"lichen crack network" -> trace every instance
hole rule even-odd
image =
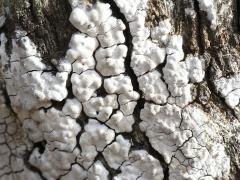
[[[229,175],[230,162],[219,134],[218,129],[208,115],[194,101],[195,97],[193,91],[204,78],[204,56],[189,54],[185,55],[182,48],[183,40],[181,35],[175,35],[172,30],[171,19],[166,19],[159,22],[159,26],[151,28],[145,26],[145,20],[147,13],[148,0],[113,0],[111,4],[100,2],[91,5],[85,1],[71,0],[72,11],[70,17],[70,22],[79,31],[72,35],[66,55],[57,62],[57,71],[42,61],[42,57],[36,46],[24,31],[16,31],[16,38],[8,40],[2,32],[0,51],[2,67],[8,66],[8,69],[2,69],[3,80],[6,85],[6,92],[2,91],[0,98],[0,179],[29,179],[33,180],[44,179],[53,180],[57,179],[66,180],[86,179],[93,180],[106,180],[111,178],[115,180],[160,180],[169,175],[170,180],[190,179],[194,180],[203,179],[225,178]],[[240,84],[235,82],[233,76],[233,80],[223,78],[216,82],[218,89],[225,97],[228,104],[232,107],[239,103],[239,88]],[[214,29],[217,22],[212,1],[199,1],[202,9],[206,11]],[[145,144],[140,145],[136,143],[137,132],[144,135],[152,147],[146,148]],[[11,55],[6,55],[6,45],[7,41],[12,44]],[[11,109],[7,104],[4,93],[8,94],[11,104]],[[5,18],[0,17],[0,27],[4,24]],[[232,83],[232,88],[226,90],[226,84]],[[112,7],[120,11],[113,14]]]

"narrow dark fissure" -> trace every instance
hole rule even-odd
[[[133,48],[132,39],[133,39],[131,34],[129,24],[127,20],[124,15],[125,14],[122,14],[119,8],[113,0],[100,0],[101,2],[108,3],[111,5],[112,13],[115,17],[122,20],[126,27],[127,28],[123,31],[125,38],[125,45],[126,45],[128,49],[127,54],[125,60],[125,70],[126,70],[125,74],[129,76],[131,78],[132,86],[133,84],[133,89],[139,93],[139,85],[137,79],[137,77],[134,72],[132,68],[131,67],[131,59]]]
[[[112,180],[114,176],[115,176],[121,173],[121,171],[117,169],[117,170],[114,169],[109,166],[102,153],[103,152],[98,152],[97,156],[95,157],[94,162],[96,162],[98,160],[102,162],[104,167],[108,170],[109,174],[108,175],[108,179]]]
[[[32,148],[31,150],[26,152],[23,158],[24,159],[24,163],[28,169],[29,169],[34,172],[35,172],[40,176],[42,180],[46,180],[48,179],[44,177],[41,171],[41,170],[29,163],[29,159],[32,153],[35,148],[38,148],[40,154],[44,153],[46,144],[46,143],[45,139],[44,141],[34,143]]]
[[[95,63],[95,68],[94,70],[99,74],[97,75],[101,76],[102,82],[100,88],[99,87],[96,91],[96,94],[100,94],[102,97],[106,97],[108,94],[105,89],[104,86],[104,81],[107,77],[102,75],[97,69],[97,63],[98,63],[96,59],[96,53],[101,46],[99,45],[99,47],[94,51],[93,55]],[[100,44],[99,39],[98,42]]]
[[[165,161],[163,156],[157,151],[153,148],[150,142],[148,137],[144,134],[146,133],[142,133],[141,136],[141,138],[142,142],[137,141],[134,136],[133,141],[134,145],[131,148],[131,150],[139,150],[143,149],[145,150],[151,155],[158,160],[159,160],[160,163],[162,167],[164,176],[163,180],[168,180],[169,178],[169,166]]]
[[[207,83],[207,85],[209,89],[211,92],[211,97],[213,98],[214,102],[218,102],[219,104],[223,106],[224,107],[219,107],[222,109],[226,109],[229,114],[229,116],[233,116],[237,119],[239,118],[235,112],[233,108],[232,110],[227,104],[225,101],[225,98],[220,95],[220,93],[218,93],[214,84],[212,76],[213,72],[212,73],[213,69],[212,67],[213,60],[213,58],[210,63],[205,72],[205,79]]]
[[[101,2],[108,3],[111,5],[112,12],[115,17],[122,20],[126,27],[126,28],[123,33],[124,33],[125,39],[125,45],[127,46],[128,50],[127,55],[125,59],[125,70],[126,70],[125,74],[130,77],[134,91],[138,92],[140,95],[140,97],[134,110],[133,115],[135,119],[135,122],[132,127],[133,128],[133,132],[129,133],[130,134],[126,136],[131,138],[133,144],[131,149],[144,149],[151,155],[161,162],[160,163],[162,166],[164,174],[164,180],[168,180],[169,178],[169,169],[167,164],[164,160],[163,156],[154,149],[151,145],[148,138],[146,137],[145,133],[140,130],[139,123],[141,122],[140,115],[141,111],[144,107],[145,100],[142,95],[143,94],[139,87],[138,79],[133,70],[131,67],[131,59],[133,48],[132,40],[133,38],[131,34],[129,24],[126,18],[119,8],[113,0],[100,0]],[[161,65],[164,67],[165,65],[166,64]]]
[[[84,128],[85,126],[88,122],[88,117],[82,109],[82,111],[80,115],[76,120],[76,122],[80,125],[81,129],[81,131],[77,134],[76,139],[76,147],[74,148],[78,148],[81,152],[82,150],[82,149],[80,145],[80,139],[81,135],[85,132]]]
[[[200,3],[196,0],[194,0],[194,9],[196,13],[197,17],[196,15],[196,22],[197,20],[196,24],[197,28],[196,27],[197,33],[197,40],[199,49],[199,53],[200,55],[204,54],[205,50],[204,41],[203,29],[203,25],[201,15],[199,4]]]
[[[168,98],[172,96],[171,93],[170,89],[169,91],[169,86],[167,82],[165,81],[164,76],[163,69],[166,65],[167,61],[167,56],[169,55],[166,55],[163,63],[159,64],[155,69],[161,74],[161,80],[165,83],[169,94]]]

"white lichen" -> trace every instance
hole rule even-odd
[[[125,67],[124,63],[127,51],[127,47],[124,45],[120,45],[116,46],[113,46],[109,48],[101,48],[97,50],[95,55],[97,63],[96,68],[103,76],[108,76],[121,74],[121,73],[125,72]]]
[[[107,92],[107,93],[112,94],[120,94],[127,93],[133,91],[133,89],[132,85],[131,80],[128,76],[124,76],[122,73],[121,75],[105,79],[104,82],[104,87]]]
[[[107,95],[107,96],[103,98],[104,97],[96,97],[92,98],[88,101],[83,103],[83,107],[84,111],[89,117],[96,118],[101,121],[105,121],[108,120],[111,115],[113,111],[113,110],[118,108],[117,97],[116,95]]]
[[[142,150],[138,150],[136,151],[132,151],[129,155],[129,160],[125,161],[122,165],[120,169],[121,169],[121,173],[113,178],[115,180],[121,180],[126,179],[133,180],[137,179],[146,180],[162,180],[163,178],[164,177],[162,168],[159,161],[152,156],[147,153],[146,151]]]
[[[4,33],[1,33],[0,55],[1,59],[0,67],[0,179],[29,179],[38,180],[42,178],[53,180],[57,179],[66,180],[84,179],[95,180],[108,180],[112,175],[115,168],[113,180],[160,180],[165,178],[161,164],[168,165],[170,180],[189,179],[227,179],[230,171],[230,160],[226,153],[220,132],[221,128],[215,125],[213,117],[206,113],[194,102],[196,85],[204,80],[204,58],[198,55],[184,54],[183,47],[183,36],[174,34],[171,17],[160,21],[158,26],[151,28],[147,27],[145,20],[148,14],[148,0],[114,0],[118,8],[112,7],[107,3],[87,1],[69,0],[72,10],[69,20],[78,31],[72,35],[66,55],[58,59],[50,59],[47,64],[37,48],[24,31],[16,31],[16,37],[11,40],[7,39]],[[216,88],[225,99],[227,104],[233,108],[239,104],[240,94],[239,75],[235,75],[229,78],[221,78],[215,81]],[[217,27],[216,5],[213,1],[199,0],[200,9],[206,11],[213,28]],[[174,8],[173,4],[164,1],[165,7]],[[11,54],[7,53],[7,42],[11,44]],[[0,16],[0,28],[5,21],[4,17]],[[9,96],[10,103],[5,100],[3,96]],[[1,91],[6,86],[6,93]],[[144,142],[148,137],[149,143]],[[27,168],[32,166],[31,170]]]
[[[218,25],[217,22],[218,18],[217,20],[217,10],[215,1],[211,0],[198,0],[200,9],[206,12],[207,14],[208,19],[211,23],[211,27],[213,30],[216,29],[217,25]]]
[[[103,165],[101,162],[102,161],[96,161],[91,167],[88,172],[88,179],[91,180],[108,180],[108,176],[109,172],[107,170]]]
[[[131,115],[125,116],[122,111],[117,111],[116,113],[112,115],[110,119],[106,122],[107,125],[116,131],[116,133],[125,132],[131,132],[132,130],[132,125],[133,125],[135,121],[133,116]]]
[[[78,133],[79,133],[81,129],[80,125],[76,122],[77,121],[68,115],[66,115],[61,111],[59,111],[54,108],[52,108],[47,111],[48,112],[44,112],[44,110],[37,111],[33,113],[31,119],[27,119],[23,121],[23,127],[28,134],[29,134],[29,138],[34,142],[38,142],[44,140],[48,141],[46,146],[51,150],[57,149],[70,152],[75,148],[76,144],[76,137]]]
[[[229,78],[222,77],[222,78],[215,80],[214,84],[215,84],[217,91],[220,92],[221,96],[225,98],[225,102],[230,106],[228,107],[234,108],[239,104],[240,94],[240,74],[236,74]]]
[[[73,93],[77,99],[81,102],[85,102],[89,100],[92,96],[96,96],[95,91],[99,88],[101,87],[102,81],[102,80],[99,74],[94,70],[89,70],[84,72],[79,75],[75,73],[73,75],[72,73],[71,80]]]
[[[224,150],[224,146],[218,142],[218,136],[206,114],[200,109],[196,107],[189,106],[183,109],[180,108],[174,105],[169,105],[161,106],[147,103],[141,113],[141,118],[143,121],[140,125],[141,129],[146,132],[151,144],[164,158],[167,163],[170,163],[170,179],[174,179],[177,177],[184,179],[198,179],[205,176],[211,176],[214,178],[226,177],[229,172],[230,166],[230,161]],[[216,151],[219,147],[222,150]]]
[[[158,45],[153,43],[149,40],[145,40],[147,41],[141,41],[134,43],[134,50],[132,54],[131,65],[136,75],[139,76],[146,73],[146,72],[150,71],[155,68],[160,64],[164,62],[165,57],[166,53],[164,48],[160,48],[157,46]]]
[[[168,91],[167,85],[161,79],[161,75],[158,71],[154,71],[143,75],[138,78],[139,84],[139,88],[143,91],[143,95],[146,100],[152,101],[159,104],[162,104],[167,102],[167,99],[170,95]]]
[[[95,65],[95,61],[93,57],[90,57],[86,59],[77,59],[72,65],[72,70],[73,68],[72,72],[79,74],[80,74],[85,71],[87,70],[91,70],[94,69]]]
[[[82,149],[81,152],[81,159],[79,159],[80,163],[85,167],[89,167],[93,162],[95,157],[97,156],[98,152],[102,152],[108,144],[109,144],[114,140],[115,136],[115,135],[114,131],[110,129],[106,126],[102,124],[101,125],[98,121],[91,119],[87,120],[89,121],[87,125],[85,125],[84,129],[85,131],[81,136],[79,141]]]
[[[63,175],[67,173],[71,167],[72,163],[74,163],[77,155],[79,153],[78,150],[76,150],[72,152],[66,152],[57,150],[51,151],[47,148],[45,149],[43,154],[40,153],[38,148],[37,148],[35,149],[34,149],[29,159],[29,163],[33,166],[41,170],[43,176],[49,180],[53,180],[57,179],[60,175]]]
[[[76,164],[75,164],[71,166],[71,168],[70,172],[69,172],[65,175],[60,178],[60,180],[74,180],[78,179],[79,180],[83,180],[87,178],[87,171],[84,170],[80,165]]]
[[[99,34],[100,30],[100,25],[104,22],[111,16],[112,12],[110,8],[110,5],[108,4],[98,2],[90,8],[84,6],[78,7],[73,8],[69,19],[72,24],[81,32],[88,34],[90,36],[95,37]]]
[[[50,72],[44,72],[48,68],[41,62],[41,58],[37,52],[36,47],[27,36],[21,38],[12,40],[13,45],[13,49],[10,60],[11,66],[9,74],[5,77],[6,85],[7,90],[10,97],[11,103],[13,107],[16,111],[23,110],[27,110],[36,109],[40,107],[46,107],[51,105],[51,100],[62,101],[66,97],[68,93],[66,87],[66,82],[69,75],[65,72],[57,72],[55,76]]]
[[[80,102],[76,99],[67,99],[65,104],[64,105],[62,110],[63,114],[67,116],[71,116],[71,118],[75,119],[79,117],[82,110],[82,106]]]
[[[131,146],[129,140],[124,139],[122,135],[118,135],[116,138],[116,141],[110,145],[103,151],[103,155],[107,162],[111,168],[117,169],[121,166],[124,161],[128,160],[128,156],[129,150]]]
[[[120,94],[118,98],[118,102],[120,106],[120,110],[122,111],[125,116],[127,116],[133,114],[136,104],[137,106],[137,101],[140,97],[139,93],[135,91],[130,91],[130,92],[122,94]]]
[[[97,39],[92,37],[87,36],[86,34],[80,33],[77,33],[73,34],[70,41],[69,46],[70,49],[66,52],[66,56],[65,58],[71,63],[80,58],[81,59],[86,59],[91,57],[98,46],[99,45]]]

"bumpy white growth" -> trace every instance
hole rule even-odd
[[[72,12],[69,19],[72,24],[81,32],[88,34],[90,36],[96,37],[99,34],[100,30],[100,25],[106,21],[111,16],[112,12],[110,8],[110,5],[108,4],[98,2],[91,8],[89,8],[84,6],[73,8]]]
[[[141,129],[146,132],[153,147],[164,156],[165,161],[170,164],[170,179],[175,179],[176,177],[180,177],[184,179],[198,179],[207,175],[209,175],[215,178],[225,177],[228,173],[230,168],[230,162],[224,151],[224,146],[218,143],[217,142],[217,134],[211,124],[205,113],[196,107],[189,106],[183,109],[183,110],[174,105],[170,105],[160,106],[147,103],[141,113],[141,118],[143,121],[140,125]],[[221,149],[221,151],[216,151],[217,147]]]
[[[47,146],[49,150],[53,150],[56,148],[63,151],[67,151],[70,152],[75,148],[76,144],[76,137],[79,132],[81,128],[74,118],[73,120],[70,116],[66,115],[61,111],[56,110],[55,108],[50,108],[46,113],[42,110],[40,111],[36,111],[36,112],[32,114],[32,119],[28,119],[23,121],[23,127],[25,130],[29,135],[29,137],[32,141],[37,142],[42,141],[43,139],[47,141]]]
[[[108,120],[106,124],[110,127],[114,129],[117,133],[122,132],[131,132],[132,130],[132,125],[133,125],[135,121],[133,116],[132,115],[126,116],[120,111],[117,111],[116,113],[112,115],[110,119]]]
[[[106,160],[111,168],[118,169],[124,161],[128,160],[128,156],[129,150],[131,146],[129,140],[124,139],[122,135],[118,135],[116,138],[116,141],[110,145],[104,150],[103,155]]]
[[[190,86],[188,84],[189,78],[189,74],[186,68],[185,63],[179,63],[172,59],[168,59],[168,60],[164,68],[163,67],[164,78],[167,84],[168,84],[168,88],[171,93],[171,96],[175,97],[179,97],[183,96],[184,93],[186,93],[186,88],[190,88]],[[187,97],[185,97],[186,100],[187,101],[182,104],[177,104],[183,106],[189,103],[192,99],[192,97],[190,91],[188,95],[187,93]]]
[[[65,58],[59,62],[58,70],[61,71],[70,73],[68,72],[72,71],[75,72],[79,74],[89,69],[93,69],[95,65],[95,61],[93,57],[93,54],[96,49],[99,45],[99,44],[96,38],[90,37],[87,35],[82,33],[76,32],[78,33],[73,34],[70,41],[69,45],[69,49],[66,54]]]
[[[138,179],[145,180],[162,180],[163,178],[164,177],[162,168],[159,161],[152,156],[147,153],[147,152],[143,150],[140,150],[136,151],[132,151],[129,156],[129,160],[124,162],[120,168],[122,172],[120,174],[113,178],[115,180],[127,180],[125,179],[132,180]]]
[[[168,42],[170,32],[171,34],[172,29],[171,22],[170,24],[170,19],[166,19],[162,21],[160,21],[158,26],[151,29],[151,36],[152,40],[157,41],[158,43],[166,45]]]
[[[140,123],[141,130],[145,131],[147,136],[148,136],[152,145],[158,152],[164,156],[166,163],[170,163],[171,158],[178,147],[174,146],[175,145],[180,146],[187,138],[191,136],[188,131],[187,131],[185,136],[187,137],[181,139],[181,138],[176,137],[173,133],[174,131],[175,133],[179,132],[178,127],[180,126],[181,120],[181,109],[178,107],[174,105],[170,105],[168,104],[164,106],[160,106],[151,104],[150,103],[146,103],[143,110],[141,112],[141,118],[144,122]]]
[[[64,105],[62,110],[63,114],[67,116],[68,115],[72,117],[74,119],[78,118],[79,117],[82,110],[82,106],[80,102],[76,99],[75,98],[73,99],[67,99],[65,104]]]
[[[72,69],[74,70],[71,70],[75,73],[80,74],[85,71],[90,69],[94,69],[95,65],[95,61],[93,57],[90,57],[86,59],[77,59],[72,65]]]
[[[73,93],[80,102],[85,102],[89,100],[92,96],[95,96],[95,91],[101,86],[102,82],[100,75],[94,70],[88,70],[79,75],[74,73],[71,77],[71,81],[72,85]]]
[[[107,93],[111,94],[116,93],[114,94],[119,94],[126,93],[133,90],[132,84],[131,83],[131,79],[129,77],[122,74],[121,75],[105,79],[104,82],[104,88],[106,89]]]
[[[209,20],[211,23],[211,27],[212,29],[216,29],[217,25],[218,25],[217,22],[217,12],[216,5],[214,1],[215,0],[198,0],[201,11],[202,10],[206,12]]]
[[[127,47],[124,45],[117,45],[119,46],[115,46],[108,48],[101,48],[97,50],[95,55],[97,63],[96,69],[104,76],[108,76],[121,74],[121,73],[125,72],[124,59],[126,56],[127,51]]]
[[[117,5],[120,9],[123,14],[124,14],[128,22],[133,21],[135,21],[138,16],[137,15],[138,11],[140,11],[146,8],[147,6],[147,0],[114,0]]]
[[[87,173],[80,165],[76,164],[74,164],[73,166],[72,164],[71,171],[69,173],[61,177],[60,180],[84,180],[87,178]]]
[[[66,87],[65,88],[68,75],[66,72],[58,73],[55,75],[53,75],[49,72],[42,72],[47,68],[41,61],[39,55],[36,50],[36,46],[32,43],[28,37],[23,37],[17,40],[13,39],[13,50],[10,61],[11,63],[11,67],[9,75],[7,75],[6,80],[7,90],[10,97],[11,102],[12,106],[16,109],[21,109],[28,110],[35,109],[42,106],[48,106],[51,104],[50,100],[54,100],[59,101],[63,100],[68,94]]]
[[[112,12],[110,8],[110,5],[108,4],[97,2],[90,10],[85,7],[78,7],[74,8],[71,14],[70,18],[70,22],[78,29],[82,32],[87,34],[90,36],[97,37],[102,47],[109,47],[114,45],[121,44],[125,42],[125,38],[123,34],[123,30],[125,30],[125,26],[123,22],[121,20],[114,18],[116,17],[111,17]]]
[[[240,74],[237,74],[229,78],[227,78],[223,77],[219,79],[214,82],[218,92],[225,98],[225,102],[232,108],[234,108],[239,104],[240,94]]]
[[[118,25],[115,27],[114,28],[114,24],[109,24],[112,22],[110,21],[108,25],[113,26],[111,30],[108,31],[103,34],[98,35],[98,39],[102,47],[110,47],[119,44],[123,44],[125,41],[125,37],[123,33],[123,30],[125,30],[125,26],[121,20],[118,20],[116,24]],[[106,24],[108,22],[107,20]]]
[[[157,71],[153,71],[141,76],[141,77],[138,78],[139,83],[139,87],[143,92],[143,94],[146,100],[149,100],[159,104],[166,103],[169,96],[169,93],[166,85],[161,79],[161,74]]]
[[[78,151],[76,150],[72,152],[66,152],[57,150],[51,151],[47,148],[45,150],[43,154],[40,153],[38,148],[36,148],[32,153],[29,160],[30,164],[41,170],[43,176],[49,180],[53,180],[57,179],[60,175],[63,175],[67,173],[71,167],[71,164],[74,163],[78,153]]]
[[[158,44],[153,43],[149,40],[145,41],[141,41],[134,43],[134,50],[132,55],[131,66],[133,69],[136,75],[139,76],[149,71],[150,71],[156,67],[164,61],[166,53],[164,48],[160,48],[156,45]]]
[[[81,154],[82,158],[80,159],[81,163],[84,167],[89,167],[93,162],[93,161],[97,154],[97,152],[100,152],[104,150],[105,146],[106,146],[111,143],[114,139],[115,135],[114,131],[101,124],[98,121],[91,119],[90,118],[88,124],[84,126],[85,132],[81,135],[80,139],[80,143],[82,150]]]
[[[91,180],[108,180],[108,176],[109,172],[106,169],[101,162],[102,161],[96,161],[89,170],[88,173],[88,179]]]
[[[188,103],[192,101],[191,88],[192,84],[188,82],[190,81],[193,83],[200,82],[203,80],[205,73],[204,73],[200,58],[196,56],[188,56],[185,61],[181,62],[177,62],[182,59],[180,59],[175,57],[175,55],[179,53],[177,51],[177,53],[171,50],[169,51],[174,52],[174,53],[167,57],[167,62],[164,68],[163,67],[163,72],[165,81],[168,85],[168,90],[170,91],[171,95],[175,100],[173,100],[178,106],[183,107],[187,105]],[[172,103],[172,99],[169,99],[169,103]]]
[[[88,101],[83,103],[84,112],[90,117],[95,118],[96,118],[101,121],[105,121],[108,120],[113,111],[113,110],[118,108],[117,97],[116,95],[107,95],[107,96],[103,98],[101,97],[96,97],[92,98]]]
[[[137,102],[136,102],[140,97],[139,93],[135,91],[132,91],[127,93],[121,94],[119,96],[118,101],[120,105],[120,109],[123,113],[123,114],[127,116],[133,114],[134,109],[137,104]]]
[[[202,81],[205,75],[202,64],[201,59],[200,59],[196,56],[189,55],[185,60],[186,66],[187,69],[189,73],[189,77],[191,81],[191,82],[196,83],[198,83]]]
[[[168,59],[171,59],[175,61],[175,62],[179,62],[179,61],[183,60],[184,56],[184,53],[182,48],[183,40],[182,36],[178,35],[171,35],[173,36],[169,36],[168,42],[166,50],[166,52],[168,55]]]
[[[66,55],[66,59],[71,63],[80,58],[81,59],[86,59],[91,57],[98,46],[98,42],[96,38],[94,38],[90,37],[85,34],[81,33],[76,33],[72,35],[69,45],[70,49],[67,51]]]
[[[70,0],[73,10],[70,17],[70,22],[80,31],[73,34],[65,57],[54,63],[58,72],[53,68],[44,64],[37,48],[26,35],[26,33],[18,31],[17,38],[12,40],[13,49],[10,57],[5,54],[7,38],[1,33],[0,57],[1,55],[0,74],[4,76],[8,93],[13,108],[19,119],[13,116],[0,95],[0,165],[0,179],[41,179],[38,175],[25,167],[24,162],[24,155],[33,149],[28,162],[40,171],[46,179],[73,180],[77,179],[102,180],[108,179],[108,172],[100,160],[95,161],[101,152],[109,167],[122,171],[112,179],[119,180],[159,180],[163,179],[163,171],[159,161],[143,150],[130,151],[132,139],[127,140],[119,133],[131,132],[143,98],[155,104],[146,103],[140,114],[141,122],[140,127],[146,134],[153,148],[161,154],[169,165],[169,179],[226,179],[230,168],[229,160],[217,132],[217,128],[213,127],[211,121],[201,109],[189,104],[193,99],[191,92],[192,84],[201,82],[204,77],[203,59],[196,55],[187,55],[185,60],[182,47],[183,39],[181,35],[173,35],[170,18],[159,22],[159,26],[151,29],[145,27],[145,21],[147,14],[147,0],[114,0],[128,22],[132,39],[133,48],[128,50],[123,32],[126,28],[122,20],[114,17],[109,4],[98,2],[93,5],[87,1]],[[239,103],[240,93],[238,86],[239,74],[229,78],[221,78],[215,82],[217,88],[230,106],[234,107]],[[212,27],[216,27],[216,16],[213,1],[199,0],[201,9],[208,11],[208,17],[212,23]],[[139,83],[139,89],[144,93],[136,109],[137,101],[140,97],[139,93],[135,91],[138,85],[136,79]],[[83,133],[79,135],[81,128],[76,119],[82,124],[86,124]],[[125,74],[131,73],[129,68],[132,68],[136,76],[130,77]],[[130,63],[131,67],[127,67],[130,59],[126,59],[127,53],[132,55]],[[34,148],[33,143],[41,144],[43,148]],[[67,92],[67,87],[72,87],[72,92]],[[105,90],[103,98],[98,95]],[[55,101],[60,101],[55,109]],[[88,119],[84,116],[90,117],[96,119]],[[115,133],[120,134],[115,138]],[[0,28],[2,22],[0,16]]]

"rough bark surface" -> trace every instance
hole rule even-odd
[[[197,0],[172,0],[171,6],[169,5],[170,1],[166,0],[149,0],[145,27],[153,28],[158,26],[159,22],[169,18],[173,26],[173,30],[172,34],[178,34],[183,36],[183,46],[184,54],[196,54],[204,57],[205,76],[202,82],[194,84],[194,88],[193,92],[195,99],[190,103],[199,107],[217,124],[220,129],[220,136],[222,136],[227,154],[230,158],[231,168],[229,179],[236,180],[240,178],[240,128],[237,128],[236,122],[240,123],[240,105],[232,108],[226,103],[224,98],[218,91],[214,82],[221,78],[229,78],[240,73],[240,3],[236,0],[219,0],[216,2],[217,6],[217,11],[221,12],[218,18],[218,25],[216,29],[210,29],[211,24],[208,19],[206,12],[202,11]],[[15,31],[18,29],[26,31],[26,35],[35,43],[44,63],[48,65],[54,73],[59,60],[65,57],[72,34],[78,31],[68,20],[72,10],[67,0],[0,0],[0,16],[5,14],[6,20],[5,24],[0,28],[0,33],[5,33],[7,39],[6,52],[10,56],[12,48],[11,39],[16,38]],[[144,99],[143,94],[139,87],[139,82],[130,65],[132,49],[132,36],[129,28],[129,24],[124,15],[112,0],[102,0],[100,2],[109,3],[115,17],[122,20],[126,27],[124,31],[125,40],[125,44],[128,48],[127,55],[125,61],[125,74],[129,76],[134,90],[141,95],[134,110],[133,114],[135,121],[132,132],[120,133],[125,138],[131,141],[131,151],[138,150],[145,150],[152,156],[159,161],[163,169],[164,179],[169,179],[169,168],[162,154],[155,149],[144,132],[140,130],[140,113],[144,106],[148,101]],[[38,174],[43,179],[47,179],[38,168],[33,166],[28,162],[30,155],[35,148],[39,148],[42,153],[45,149],[46,141],[41,141],[28,148],[24,156],[24,162],[27,167]],[[111,168],[101,152],[95,157],[94,162],[101,161],[109,173],[108,177],[111,179],[122,171]],[[18,119],[16,112],[12,108],[8,93],[7,93],[4,79],[0,77],[0,88],[7,106],[15,118]],[[88,122],[88,117],[83,111],[77,121],[83,129]],[[61,110],[66,101],[53,101],[52,106]],[[107,95],[105,89],[102,87],[96,92],[103,96]],[[186,15],[185,10],[187,8],[191,9],[195,16]],[[68,92],[72,92],[72,85],[70,85],[70,78],[67,82]],[[84,130],[77,135],[77,139],[86,131]],[[67,98],[71,98],[75,95],[69,93]],[[21,129],[22,123],[18,122],[18,129]],[[18,173],[17,171],[8,172],[5,174]],[[77,147],[82,148],[77,140]],[[161,72],[164,65],[157,70]],[[71,166],[76,165],[75,161]],[[13,156],[18,156],[13,152]],[[62,175],[56,179],[61,179]],[[88,1],[91,3],[96,1]]]

